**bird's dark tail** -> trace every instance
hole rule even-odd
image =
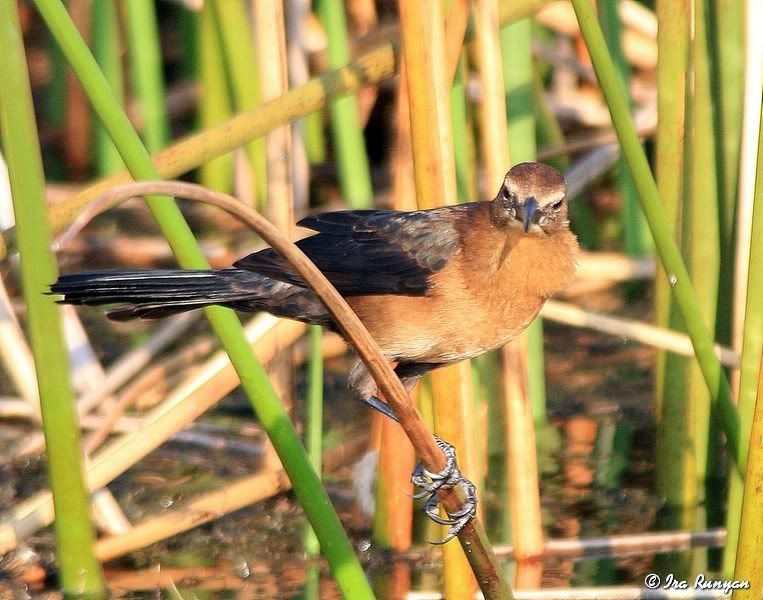
[[[232,268],[217,270],[117,270],[85,272],[63,275],[51,286],[51,293],[62,295],[61,303],[83,305],[126,304],[109,312],[108,317],[115,320],[138,318],[154,319],[215,304],[226,306],[249,312],[263,310],[275,315],[315,324],[330,325],[330,318],[320,302],[311,290],[272,279],[254,272]]]

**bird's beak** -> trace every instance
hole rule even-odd
[[[533,197],[529,197],[524,203],[522,213],[522,217],[524,232],[527,233],[531,224],[532,224],[536,212],[538,208],[537,200]]]

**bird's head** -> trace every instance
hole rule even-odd
[[[548,235],[554,232],[568,227],[566,185],[563,177],[556,169],[540,163],[528,162],[515,165],[507,174],[499,192],[491,204],[491,212],[493,220],[498,227],[519,227],[528,235],[537,234]]]

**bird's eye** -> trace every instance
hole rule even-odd
[[[552,210],[557,211],[561,209],[563,201],[562,199],[559,199],[551,205]]]

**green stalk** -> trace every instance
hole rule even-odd
[[[261,104],[258,64],[251,37],[250,19],[244,0],[210,0],[215,13],[226,66],[231,84],[237,112],[247,111],[255,108]],[[267,205],[267,169],[264,139],[255,139],[246,144],[246,153],[252,169],[255,180],[256,205],[262,210]]]
[[[117,9],[115,0],[94,0],[92,4],[92,36],[93,54],[104,75],[120,104],[123,105],[123,92],[124,86],[119,43],[120,37]],[[96,121],[94,125],[94,136],[96,170],[99,175],[109,175],[124,168],[124,164],[118,152],[104,127]]]
[[[658,32],[658,64],[657,75],[658,97],[658,126],[655,146],[656,178],[665,218],[670,227],[676,227],[683,194],[683,180],[684,164],[684,123],[689,41],[690,0],[658,0],[656,4],[659,25]],[[673,431],[681,430],[681,422],[672,424],[667,421],[674,412],[665,408],[666,383],[673,380],[666,372],[667,353],[659,351],[657,355],[655,377],[656,411],[658,422],[658,431],[662,427],[666,432],[664,436],[658,433],[658,445],[661,439],[665,441],[665,447],[658,450],[658,454],[668,461],[668,455],[679,448],[673,442]],[[655,279],[655,322],[662,327],[670,327],[671,301],[671,288],[667,274],[661,269],[661,276]],[[672,474],[663,479],[667,489],[671,486]],[[660,469],[658,465],[658,490],[660,487]]]
[[[45,95],[45,111],[48,124],[52,127],[59,128],[63,126],[65,117],[65,112],[67,89],[67,65],[65,60],[57,46],[53,44],[49,49],[49,56],[51,72],[50,82]]]
[[[730,342],[732,324],[736,206],[737,201],[744,86],[744,3],[737,0],[709,0],[709,17],[707,21],[711,72],[712,98],[715,110],[713,122],[716,140],[719,217],[720,249],[721,253],[721,277],[716,326],[716,338],[719,343],[726,344]]]
[[[335,153],[338,165],[340,184],[344,200],[350,208],[358,209],[367,208],[372,205],[373,197],[369,165],[359,113],[357,96],[351,95],[332,100],[330,104],[330,114]],[[327,34],[327,51],[329,68],[334,69],[347,65],[350,61],[350,55],[344,5],[344,3],[334,0],[318,0],[316,4],[317,12]]]
[[[127,0],[125,5],[129,63],[133,96],[139,103],[143,120],[143,139],[148,151],[153,153],[166,145],[170,136],[163,76],[162,71],[162,60],[154,0]]]
[[[622,148],[623,155],[630,170],[661,261],[672,285],[674,295],[693,345],[695,353],[711,396],[715,409],[719,411],[723,429],[726,435],[729,451],[739,469],[744,470],[747,460],[747,449],[740,441],[740,429],[739,416],[733,403],[729,383],[713,350],[713,340],[705,322],[688,273],[664,215],[656,185],[629,111],[628,101],[607,47],[590,0],[572,0],[575,11]]]
[[[759,537],[754,543],[754,531],[747,532],[740,528],[740,522],[749,509],[748,503],[761,503],[759,486],[756,497],[755,485],[760,486],[762,464],[760,437],[751,437],[753,419],[760,421],[763,414],[763,401],[758,390],[761,360],[763,352],[763,273],[760,268],[751,268],[748,277],[743,342],[740,369],[738,404],[741,421],[740,436],[744,443],[750,442],[751,452],[756,452],[757,462],[749,464],[748,474],[755,472],[754,478],[744,480],[736,472],[732,473],[729,491],[727,523],[727,540],[725,548],[723,572],[725,576],[734,572],[734,558],[739,561],[746,546],[740,545],[737,552],[737,544],[741,530],[748,537],[744,544],[760,544],[760,512],[754,529]],[[755,264],[754,258],[763,256],[763,122],[762,118],[759,138],[750,252],[750,266]],[[758,578],[762,574],[758,566]],[[744,508],[742,501],[744,495]]]
[[[302,119],[304,130],[304,136],[305,148],[310,164],[317,164],[325,162],[327,157],[326,140],[323,121],[323,111],[318,110],[307,115]]]
[[[230,95],[225,70],[225,63],[214,10],[211,3],[206,2],[198,15],[196,49],[201,89],[198,118],[200,127],[205,130],[228,119],[232,112]],[[199,169],[199,182],[207,187],[224,192],[231,192],[233,185],[233,153],[226,153],[218,156],[202,164]]]
[[[500,40],[503,59],[503,73],[508,123],[510,156],[513,164],[536,160],[536,134],[533,104],[533,67],[531,46],[532,42],[532,20],[527,18],[505,26],[500,31]],[[543,340],[543,326],[541,318],[536,318],[527,329],[528,347],[528,392],[532,408],[533,418],[536,428],[542,427],[546,422],[546,403]]]
[[[720,264],[715,141],[707,31],[707,5],[704,0],[695,0],[695,33],[690,48],[693,85],[686,101],[685,148],[685,193],[678,236],[690,274],[694,276],[696,297],[700,304],[705,324],[714,332]],[[672,444],[678,451],[658,452],[657,460],[661,474],[660,480],[667,498],[664,528],[706,529],[707,525],[707,511],[712,502],[706,495],[708,468],[718,451],[712,437],[710,397],[701,373],[693,360],[671,355],[666,360],[666,386],[663,406],[672,428],[661,430],[661,450]],[[698,550],[681,554],[680,566],[670,561],[669,570],[682,577],[707,570],[707,551]],[[683,324],[675,310],[671,317],[671,327],[683,330]]]
[[[312,467],[284,408],[274,391],[263,368],[255,358],[244,336],[241,324],[232,310],[221,307],[209,307],[205,311],[213,329],[221,341],[240,377],[242,386],[276,450],[298,498],[321,543],[321,547],[342,592],[347,596],[373,598],[371,590],[338,518],[316,472]],[[106,126],[134,179],[155,179],[159,177],[148,153],[112,94],[102,74],[60,1],[56,0],[36,0],[36,5],[48,27],[66,55],[100,118]],[[206,269],[208,264],[174,201],[165,197],[150,197],[145,200],[182,267],[190,269]]]
[[[763,511],[763,444],[757,443],[752,445],[745,480],[745,489],[737,563],[733,579],[749,582],[749,589],[734,592],[734,598],[741,600],[757,600],[763,591],[763,561],[759,560],[763,552],[763,521],[760,517]],[[752,428],[752,439],[759,440],[763,437],[763,378],[758,379],[757,400]]]
[[[50,81],[45,94],[45,118],[48,125],[53,129],[62,130],[64,126],[67,97],[67,62],[56,45],[51,43],[49,50],[50,70],[51,70]],[[65,167],[61,156],[55,156],[53,160],[49,160],[46,165],[47,171],[47,179],[52,180],[64,180],[68,171]]]
[[[644,256],[648,247],[647,232],[643,223],[643,217],[638,204],[638,199],[632,178],[627,170],[624,160],[620,158],[614,170],[622,202],[621,217],[623,235],[624,251],[630,256],[638,258]],[[630,66],[625,57],[622,46],[622,26],[618,11],[619,3],[615,0],[606,0],[597,4],[599,11],[599,21],[609,48],[610,55],[615,64],[624,89],[629,91],[630,83]]]
[[[70,382],[68,356],[61,328],[61,316],[54,299],[44,293],[57,276],[55,261],[50,250],[51,234],[46,215],[45,182],[25,55],[16,0],[0,0],[0,52],[4,58],[0,62],[0,131],[2,144],[9,171],[21,264],[21,280],[27,308],[28,331],[35,361],[48,462],[48,472],[56,516],[55,524],[57,553],[61,587],[65,594],[87,593],[96,596],[104,595],[104,584],[100,566],[93,552],[94,534],[90,519],[90,503],[84,480],[79,428],[74,409],[75,398]]]
[[[307,414],[305,432],[305,446],[311,464],[316,473],[322,473],[323,398],[323,377],[322,330],[320,326],[310,326],[308,330],[309,342],[308,387],[306,409]],[[308,568],[307,580],[305,586],[305,598],[319,598],[320,567],[312,563]],[[304,544],[306,557],[311,558],[320,556],[320,545],[313,529],[308,525],[305,532]]]
[[[458,197],[458,202],[469,202],[477,199],[475,167],[475,150],[472,132],[472,121],[467,100],[464,80],[467,74],[466,59],[465,53],[462,52],[450,92],[451,110],[451,126],[453,139]]]
[[[680,237],[678,217],[684,195],[684,146],[686,86],[689,52],[689,36],[690,0],[657,0],[656,7],[658,18],[658,62],[657,75],[658,97],[658,124],[655,147],[656,177],[666,222],[674,229],[676,237]],[[658,516],[658,527],[672,530],[683,526],[684,511],[678,508],[690,503],[685,501],[685,491],[683,483],[684,464],[689,446],[687,439],[686,418],[687,407],[684,398],[685,360],[664,351],[657,351],[655,368],[655,411],[657,423],[656,456],[656,485],[659,496],[665,499],[666,508]],[[672,297],[671,287],[666,273],[660,268],[660,276],[655,279],[655,322],[662,327],[677,327],[678,308]],[[671,572],[680,559],[674,552],[660,557],[656,561],[658,569],[664,573]]]

